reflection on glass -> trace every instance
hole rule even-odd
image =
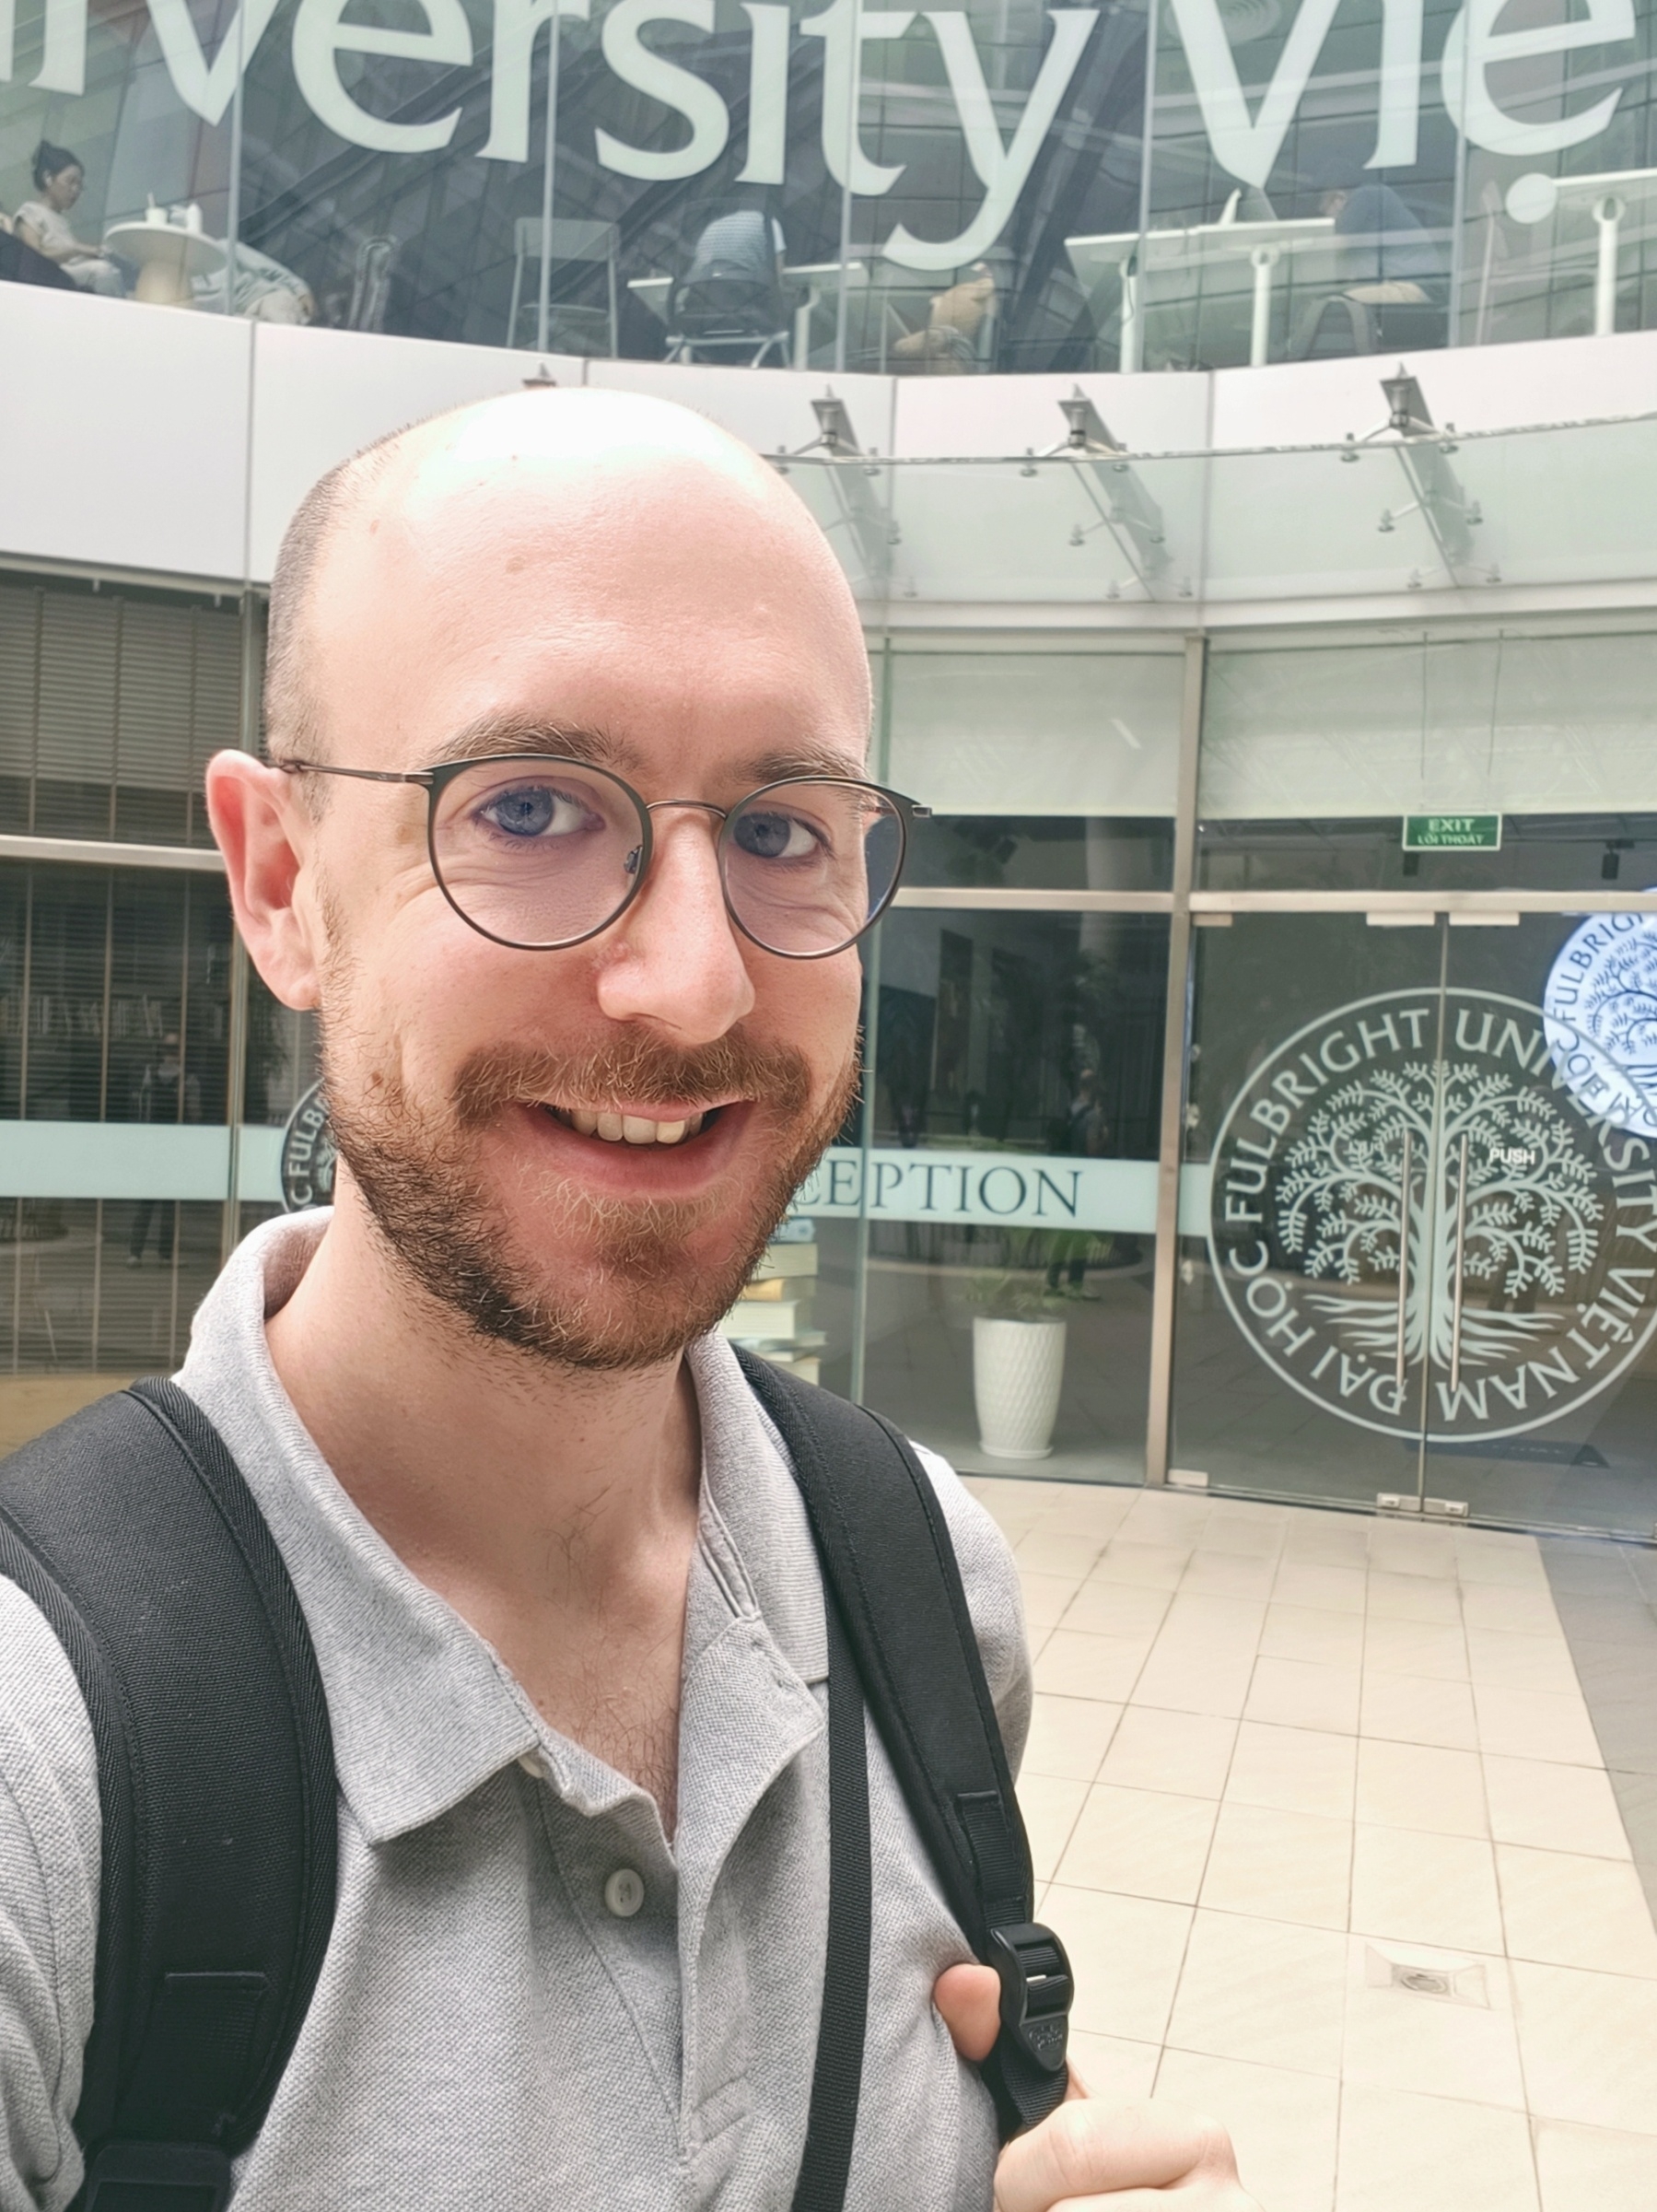
[[[1007,1360],[1046,1363],[1033,1387],[1051,1399],[1043,1435],[1028,1447],[1047,1472],[1079,1480],[1138,1480],[1142,1472],[1167,924],[1161,917],[901,911],[881,925],[870,1151],[835,1150],[802,1195],[801,1209],[827,1217],[866,1211],[869,1241],[864,1394],[867,1400],[962,1466],[992,1473],[1022,1446],[1007,1425]]]
[[[1657,1330],[1657,1185],[1651,1170],[1642,1028],[1628,1002],[1652,956],[1650,918],[1530,916],[1511,926],[1376,928],[1358,915],[1249,916],[1198,935],[1175,1352],[1174,1430],[1177,1462],[1225,1485],[1354,1503],[1448,1501],[1472,1517],[1648,1532],[1653,1517],[1649,1345]]]
[[[55,1121],[224,1121],[226,1104],[230,914],[223,883],[216,877],[36,866],[0,862],[0,1118]]]
[[[187,1346],[191,1316],[210,1286],[219,1264],[222,1210],[218,1205],[193,1201],[0,1199],[0,1433],[11,1445],[72,1410],[88,1393],[53,1389],[55,1378],[99,1375],[111,1388],[135,1374],[170,1371],[178,1365]]]
[[[1394,0],[1357,17],[1328,0],[1179,0],[1091,9],[974,4],[913,15],[784,0],[603,0],[567,8],[365,0],[349,17],[310,0],[258,9],[77,14],[56,0],[18,0],[0,103],[0,204],[21,220],[0,235],[0,276],[267,319],[601,356],[934,375],[1223,366],[1645,327],[1655,212],[1643,27],[1617,10],[1533,9],[1523,21]],[[1146,161],[1148,27],[1157,41]],[[239,121],[241,175],[228,173]]]
[[[228,20],[197,28],[187,10],[176,11],[165,43],[143,9],[88,10],[24,1],[6,11],[0,53],[0,280],[69,286],[85,294],[178,307],[221,306],[230,203],[231,129],[227,116],[232,96],[235,34]],[[194,42],[227,40],[210,70]]]

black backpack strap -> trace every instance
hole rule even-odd
[[[902,1435],[881,1417],[780,1371],[740,1347],[733,1347],[751,1387],[785,1440],[806,1505],[827,1583],[844,1622],[870,1712],[947,1899],[976,1956],[998,1972],[1001,1986],[1001,2031],[981,2070],[994,2096],[1004,2138],[1043,2118],[1062,2101],[1068,2083],[1066,2054],[1072,1984],[1068,1959],[1056,1936],[1035,1925],[1028,1844],[949,1532],[932,1482]]]
[[[331,1734],[322,1687],[299,1606],[272,1537],[224,1444],[194,1402],[169,1382],[146,1381],[93,1405],[0,1464],[0,1568],[36,1602],[62,1643],[83,1691],[96,1741],[103,1839],[94,2018],[75,2124],[88,2162],[76,2212],[215,2212],[228,2200],[231,2159],[256,2136],[295,2043],[321,1970],[335,1905],[337,1806]]]
[[[806,2144],[791,2212],[841,2212],[849,2173],[860,2094],[869,1984],[872,1904],[868,1764],[863,1698],[838,1607],[825,1590],[829,1664],[830,1895],[823,1990]]]

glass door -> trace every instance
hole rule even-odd
[[[1175,1353],[1173,1464],[1220,1487],[1467,1513],[1480,1519],[1651,1532],[1657,1506],[1648,1444],[1654,1383],[1650,1351],[1657,1313],[1657,916],[1364,915],[1238,913],[1198,931]]]
[[[1522,914],[1504,926],[1447,930],[1444,1043],[1440,1081],[1441,1224],[1438,1238],[1425,1473],[1427,1492],[1465,1501],[1475,1517],[1651,1534],[1657,1517],[1657,1468],[1652,1450],[1657,1385],[1657,915],[1628,912],[1589,915]]]
[[[1444,1234],[1434,1075],[1443,1010],[1443,937],[1429,913],[1416,927],[1371,928],[1361,913],[1254,913],[1220,917],[1197,930],[1175,1341],[1173,1466],[1216,1487],[1363,1503],[1421,1493],[1435,1279],[1428,1257]]]

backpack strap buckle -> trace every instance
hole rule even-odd
[[[118,2141],[104,2144],[91,2163],[83,2188],[76,2201],[76,2212],[227,2212],[233,2187],[233,2170],[225,2153],[212,2145]]]
[[[1067,2062],[1068,2016],[1075,1990],[1068,1958],[1057,1935],[1040,1924],[1021,1923],[989,1929],[990,1960],[1000,1979],[999,2010],[1003,2031],[1045,2075],[1063,2075]]]

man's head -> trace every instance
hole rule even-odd
[[[642,890],[618,920],[586,942],[554,953],[509,949],[470,929],[443,896],[426,852],[427,795],[421,787],[286,775],[232,753],[214,762],[208,791],[240,922],[260,972],[286,1004],[320,1008],[331,1113],[344,1162],[339,1204],[367,1211],[403,1276],[487,1335],[576,1364],[622,1366],[665,1359],[729,1305],[794,1188],[843,1118],[853,1090],[859,970],[856,950],[802,962],[765,953],[733,930],[720,892],[713,813],[691,807],[654,813],[655,852]],[[266,730],[272,756],[401,772],[482,753],[569,752],[617,773],[648,802],[686,799],[721,809],[788,773],[861,775],[869,712],[867,665],[855,608],[824,540],[788,486],[749,451],[685,409],[630,396],[531,393],[475,406],[401,433],[327,478],[297,516],[273,589]]]

